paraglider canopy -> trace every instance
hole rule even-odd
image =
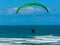
[[[34,5],[43,7],[47,12],[49,12],[46,6],[43,5],[39,3],[31,2],[33,3],[28,3],[21,6],[17,9],[16,13],[20,12],[18,11],[22,9],[21,8],[28,6],[30,6]]]

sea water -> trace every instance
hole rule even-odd
[[[6,25],[8,26],[0,26],[0,45],[60,45],[60,26],[58,25],[13,25],[15,26],[11,25]],[[32,27],[33,28],[35,29],[35,33],[33,35],[32,31]]]

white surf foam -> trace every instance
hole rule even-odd
[[[60,44],[60,36],[56,36],[48,35],[50,36],[47,35],[45,36],[34,36],[31,38],[0,38],[0,45],[9,45],[16,44],[29,43],[39,44],[42,43],[51,43],[56,44]]]

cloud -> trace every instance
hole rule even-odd
[[[42,13],[42,9],[38,8],[30,7],[25,7],[27,8],[22,8],[19,12],[18,14],[26,15],[30,14],[41,13]],[[16,13],[17,8],[10,8],[12,9],[7,9],[7,13],[9,14],[13,14]]]
[[[25,8],[21,9],[22,10],[18,12],[21,14],[29,14],[34,12],[34,8],[30,7]]]
[[[38,7],[25,7],[21,9],[18,14],[25,15],[34,15],[34,14],[38,15],[42,15],[46,14],[47,15],[46,11],[45,10],[45,9]],[[16,14],[16,10],[19,8],[15,7],[13,8],[0,9],[0,15],[15,15]],[[59,14],[59,9],[56,9],[48,8],[50,16],[59,16],[60,12]]]
[[[12,15],[16,13],[17,8],[7,8],[5,9],[0,9],[0,14],[5,15]]]
[[[19,11],[19,13],[24,15],[27,14],[31,14],[42,13],[42,9],[38,8],[31,7],[27,7],[22,9]]]
[[[16,12],[17,8],[10,8],[6,9],[8,14],[14,14]]]
[[[24,8],[23,8],[20,10],[18,14],[26,15],[31,14],[39,14],[44,12],[42,8],[37,8],[39,7],[35,8],[37,7],[26,7]],[[5,14],[6,14],[9,15],[7,14],[11,15],[16,14],[16,12],[17,8],[7,8],[1,11],[0,12],[0,13]]]

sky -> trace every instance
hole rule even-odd
[[[60,25],[60,0],[0,0],[0,25]],[[21,9],[17,15],[16,12],[17,8],[24,4],[29,3],[31,2],[37,2],[44,5],[48,8],[49,12],[48,14],[42,7],[34,6],[28,6]]]

